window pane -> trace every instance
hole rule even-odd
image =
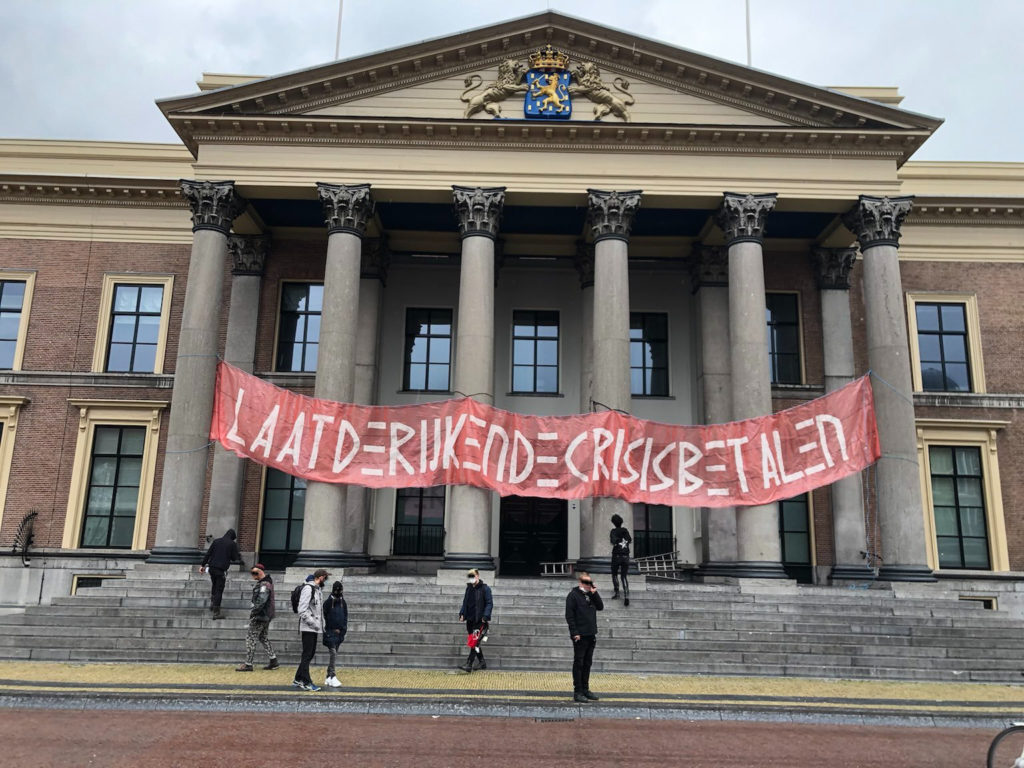
[[[958,531],[956,517],[956,511],[954,507],[936,506],[934,512],[936,528],[936,532],[938,536],[954,536],[958,535]]]
[[[537,331],[537,336],[548,338],[557,338],[559,329],[557,313],[543,313],[543,317],[538,320]]]
[[[447,391],[449,387],[449,366],[444,364],[433,364],[429,366],[429,373],[427,387],[430,391]]]
[[[807,509],[805,505],[801,503],[791,502],[782,502],[783,524],[785,530],[799,532],[808,530],[808,520]]]
[[[970,389],[968,369],[965,364],[954,363],[945,365],[947,391],[967,391]]]
[[[417,524],[419,520],[419,500],[415,497],[403,497],[399,496],[396,505],[396,523],[400,525],[408,525]]]
[[[431,363],[441,363],[448,364],[450,361],[450,349],[451,343],[449,338],[431,338],[430,343],[429,355]]]
[[[264,517],[270,519],[288,518],[289,505],[291,494],[290,490],[280,489],[267,489],[265,496],[265,504]]]
[[[136,487],[125,487],[117,489],[113,510],[114,516],[130,516],[134,522],[138,506],[138,493],[139,489]]]
[[[940,568],[957,568],[962,567],[962,563],[960,553],[959,539],[955,537],[939,536],[937,542]]]
[[[987,569],[990,567],[989,562],[987,541],[985,539],[971,538],[965,538],[963,541],[964,559],[964,567],[968,568]]]
[[[154,316],[142,316],[138,317],[138,322],[136,340],[141,343],[155,344],[159,342],[160,316],[152,315]]]
[[[0,308],[8,310],[22,310],[23,304],[26,283],[22,281],[3,281],[0,285]]]
[[[160,313],[162,308],[163,290],[163,286],[145,286],[141,288],[141,292],[139,308],[139,312],[156,313]]]
[[[110,518],[104,517],[86,517],[83,529],[81,547],[105,547],[107,544],[106,538]]]
[[[958,498],[957,499],[959,506],[964,507],[983,507],[982,487],[980,479],[971,477],[965,478],[961,477],[956,480]]]
[[[953,448],[942,446],[932,446],[929,450],[929,461],[932,474],[953,474]]]
[[[407,309],[406,316],[406,335],[427,335],[429,326],[428,314],[427,310],[413,309]]]
[[[114,457],[96,457],[93,461],[93,466],[90,481],[91,485],[101,485],[112,486],[114,483],[117,464],[117,459]]]
[[[136,345],[135,350],[135,355],[132,367],[132,372],[147,373],[153,373],[155,369],[156,345]]]
[[[304,482],[296,478],[295,487],[292,492],[292,497],[291,518],[294,520],[304,518],[304,509],[306,488]]]
[[[968,475],[981,476],[981,471],[980,450],[977,448],[971,448],[957,448],[955,452],[956,458],[956,468],[957,474]]]
[[[526,366],[515,366],[513,370],[513,391],[520,392],[533,392],[533,368]]]
[[[20,324],[21,316],[20,312],[11,312],[0,312],[0,338],[11,340],[17,339]]]
[[[120,429],[116,427],[96,427],[94,434],[94,453],[111,454],[116,454],[118,447],[118,440],[120,433]]]
[[[426,389],[426,364],[409,364],[408,380],[406,388],[412,390],[422,390]]]
[[[531,324],[524,324],[519,320],[515,320],[513,328],[513,335],[519,337],[528,337],[533,338],[535,335],[535,326]]]
[[[113,496],[113,487],[93,486],[89,491],[86,509],[86,515],[109,515],[111,511]]]
[[[666,342],[660,342],[656,341],[649,344],[649,350],[648,355],[650,363],[653,367],[663,367],[667,368],[668,364],[668,346]]]
[[[669,394],[668,379],[668,374],[667,369],[661,368],[656,368],[652,370],[650,391],[647,394],[658,396],[666,396]]]
[[[121,430],[121,439],[120,454],[123,456],[142,456],[144,452],[145,428],[141,427],[128,427]]]
[[[964,305],[960,304],[942,304],[941,309],[942,330],[947,331],[965,331],[965,316]]]
[[[809,548],[809,536],[805,533],[794,533],[788,532],[784,534],[785,560],[788,563],[810,563]]]
[[[427,363],[427,351],[428,343],[426,337],[421,337],[413,339],[408,358],[410,362],[419,363]]]
[[[318,344],[311,343],[305,346],[305,358],[301,369],[305,372],[316,372],[318,363]]]
[[[264,519],[261,537],[262,539],[261,549],[272,550],[282,550],[286,549],[286,539],[288,522],[285,520],[272,520]]]
[[[786,384],[799,384],[801,380],[799,364],[799,357],[794,355],[780,355],[777,359],[777,366],[778,376],[777,383]]]
[[[766,300],[767,309],[772,320],[777,323],[797,323],[797,298],[795,294],[779,294],[767,293]]]
[[[557,367],[539,366],[536,373],[537,384],[536,389],[537,392],[553,393],[558,391],[558,382]]]
[[[319,342],[321,323],[321,315],[317,314],[310,314],[306,316],[306,323],[304,340],[308,342]]]
[[[922,364],[922,376],[922,386],[925,391],[945,391],[945,378],[943,374],[941,366],[937,363]]]
[[[297,520],[293,518],[289,527],[289,538],[287,544],[288,549],[293,551],[301,548],[302,535],[304,520]]]
[[[138,286],[120,285],[115,286],[114,307],[114,312],[136,312],[138,304],[138,294],[139,290]]]
[[[645,380],[643,368],[634,368],[630,370],[631,394],[636,395],[642,395],[647,394],[644,388]]]
[[[141,479],[142,462],[141,458],[121,458],[118,476],[118,484],[121,486],[139,486]]]
[[[961,529],[962,536],[978,537],[983,538],[986,536],[986,522],[983,508],[979,507],[969,507],[965,508],[962,506],[960,511]]]
[[[322,312],[323,296],[324,289],[322,284],[310,284],[306,287],[307,295],[304,307],[305,311],[317,313]]]
[[[16,341],[0,341],[0,369],[11,369],[13,366],[16,348]]]
[[[531,340],[524,340],[516,339],[513,343],[513,363],[517,365],[532,365],[534,362],[534,346],[535,342]]]
[[[671,507],[663,505],[650,505],[648,508],[648,526],[646,530],[660,532],[671,532]]]
[[[434,336],[451,336],[451,310],[434,310],[431,315],[431,322],[429,328],[430,334]]]
[[[136,315],[118,315],[113,318],[111,330],[111,342],[125,342],[130,343],[135,339]]]
[[[287,489],[291,487],[291,477],[285,473],[275,469],[268,469],[266,481],[267,488],[283,488]]]
[[[645,358],[645,344],[640,341],[630,341],[630,365],[634,367],[641,367]]]
[[[537,363],[540,365],[557,365],[558,361],[558,346],[556,341],[537,341]]]
[[[932,477],[932,493],[934,506],[955,506],[954,485],[953,478],[947,477]]]
[[[936,305],[922,304],[918,303],[916,306],[916,314],[918,330],[939,331],[938,312],[938,308]]]
[[[292,313],[307,309],[306,305],[307,287],[305,284],[295,283],[286,283],[282,285],[281,308],[282,313]]]
[[[645,329],[647,338],[651,340],[667,340],[667,314],[663,313],[649,313],[645,315]]]
[[[919,334],[918,338],[920,357],[923,362],[936,362],[941,360],[940,337],[934,334]]]
[[[794,354],[798,352],[798,332],[796,326],[776,326],[774,329],[775,352]]]
[[[424,525],[442,525],[444,518],[445,499],[443,495],[439,497],[427,497],[422,500],[421,511],[421,520]]]
[[[965,342],[965,336],[957,334],[947,334],[942,337],[942,344],[945,362],[967,362]]]

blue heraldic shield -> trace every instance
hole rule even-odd
[[[571,101],[568,91],[571,75],[570,71],[549,71],[532,69],[527,72],[527,82],[528,90],[525,97],[525,117],[539,119],[568,119],[572,116]]]

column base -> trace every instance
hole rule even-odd
[[[783,568],[781,563],[772,561],[720,561],[702,564],[696,573],[703,578],[748,579],[775,579],[786,580],[790,578]]]
[[[195,548],[179,547],[158,547],[151,550],[146,562],[152,564],[197,564],[201,563],[205,553],[200,550]]]
[[[889,565],[880,567],[877,576],[877,581],[908,582],[917,582],[932,583],[937,581],[931,568],[925,565]]]
[[[720,578],[727,578],[733,576],[733,572],[735,565],[735,561],[708,561],[700,564],[694,572],[694,577],[698,579],[722,577]]]
[[[315,550],[301,550],[291,566],[302,568],[349,568],[372,569],[376,566],[371,559],[364,553]]]
[[[439,568],[442,570],[467,570],[472,568],[482,571],[495,571],[496,569],[493,557],[488,553],[446,553],[444,560]]]
[[[858,582],[869,581],[874,581],[876,578],[875,570],[863,564],[855,565],[842,565],[838,564],[832,566],[830,574],[830,582],[834,583],[837,581],[854,581]]]

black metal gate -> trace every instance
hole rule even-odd
[[[567,558],[568,510],[566,500],[511,496],[501,498],[499,543],[500,573],[504,576],[534,576],[540,574],[540,563],[547,561],[563,561]]]

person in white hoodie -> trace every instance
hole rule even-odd
[[[329,572],[323,569],[317,569],[306,581],[301,590],[297,610],[299,617],[299,629],[302,641],[302,655],[293,682],[293,686],[310,691],[317,691],[321,689],[313,683],[308,669],[314,657],[318,640],[323,630],[323,605],[322,586],[330,576]]]

